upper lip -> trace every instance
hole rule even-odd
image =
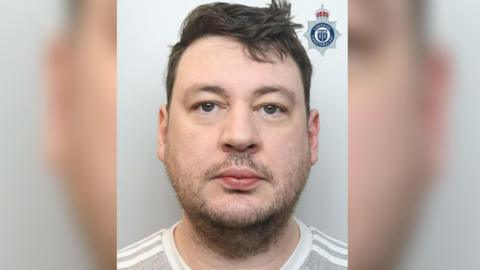
[[[239,179],[244,178],[256,178],[263,179],[264,177],[248,169],[242,168],[231,168],[224,170],[217,175],[216,174],[216,178],[225,177],[231,177]]]

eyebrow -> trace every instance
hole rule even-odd
[[[254,97],[257,98],[264,95],[272,93],[277,93],[283,96],[293,103],[295,102],[295,93],[288,89],[284,87],[276,85],[269,86],[263,86],[256,89],[253,94]],[[229,96],[224,88],[220,86],[216,85],[200,85],[196,84],[186,89],[186,95],[194,94],[200,92],[206,92],[218,95],[224,98],[228,98]]]
[[[187,88],[186,93],[186,95],[194,94],[200,92],[206,92],[215,94],[225,98],[228,98],[228,95],[223,87],[216,85],[199,85],[197,84]]]
[[[295,101],[295,93],[288,89],[281,86],[275,85],[273,86],[264,86],[259,88],[254,91],[254,96],[257,97],[272,93],[277,93],[285,97],[291,101],[293,104]]]

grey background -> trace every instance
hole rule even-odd
[[[45,89],[44,75],[46,44],[61,24],[62,18],[62,6],[59,0],[28,0],[14,1],[0,0],[0,184],[0,269],[93,269],[91,259],[88,254],[86,242],[61,187],[61,180],[55,179],[44,170],[40,148],[44,107],[42,105]]]
[[[213,1],[176,1],[175,6],[167,5],[163,1],[145,0],[119,0],[117,8],[118,14],[118,39],[117,130],[117,242],[119,248],[136,241],[164,227],[170,226],[181,217],[181,211],[168,181],[162,163],[156,158],[156,141],[157,119],[159,106],[166,101],[165,96],[164,77],[169,51],[168,45],[173,45],[178,39],[178,32],[182,21],[193,8],[200,4]],[[309,181],[295,215],[305,222],[347,243],[347,113],[348,109],[347,44],[347,0],[326,0],[322,2],[331,13],[331,20],[338,20],[338,29],[342,35],[337,42],[337,49],[328,51],[323,58],[317,50],[308,50],[314,67],[314,75],[312,81],[312,106],[320,110],[320,139],[318,163],[313,167]],[[293,1],[292,12],[295,21],[307,25],[308,20],[315,20],[315,11],[320,8],[321,3],[313,4],[310,0]],[[239,1],[248,5],[265,6],[268,1],[263,0]],[[308,41],[303,37],[305,28],[298,33],[305,47]]]

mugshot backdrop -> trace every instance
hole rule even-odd
[[[200,4],[213,1],[176,1],[175,5],[165,5],[165,1],[141,0],[133,1],[119,0],[117,8],[118,16],[117,117],[117,243],[119,248],[136,241],[162,228],[170,226],[181,217],[181,210],[166,175],[163,165],[156,157],[156,138],[158,109],[166,100],[164,80],[170,45],[178,41],[181,22],[191,10]],[[312,0],[292,1],[292,13],[295,22],[305,26],[297,32],[305,47],[309,45],[303,36],[309,21],[316,20],[315,11],[321,8],[322,3],[331,13],[330,20],[337,21],[337,28],[341,35],[337,42],[337,49],[328,50],[323,58],[317,50],[308,50],[314,69],[311,92],[311,106],[318,109],[320,114],[319,158],[317,163],[312,169],[309,180],[296,211],[296,216],[305,222],[345,242],[347,241],[347,205],[348,195],[347,174],[348,170],[347,157],[348,70],[347,61],[347,0],[324,0],[312,5]],[[233,1],[247,5],[265,6],[268,1],[263,0]]]

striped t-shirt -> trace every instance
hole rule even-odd
[[[299,220],[295,218],[300,230],[300,240],[295,249],[288,259],[280,269],[283,270],[343,270],[348,268],[347,265],[348,249],[346,244],[327,235],[312,227],[308,227]],[[140,270],[188,270],[190,269],[180,255],[175,245],[173,235],[173,231],[178,223],[169,228],[161,230],[142,240],[118,251],[117,256],[117,269]]]

